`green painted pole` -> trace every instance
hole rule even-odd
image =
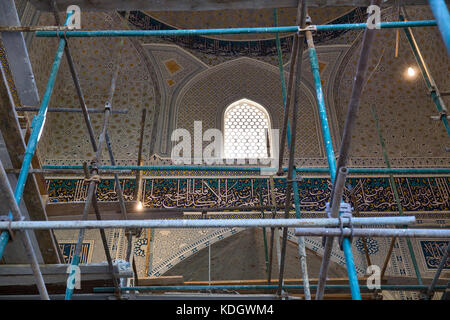
[[[255,290],[276,289],[279,285],[213,285],[209,286],[152,286],[130,287],[122,287],[121,291],[191,291],[214,290]],[[428,287],[424,285],[380,285],[379,288],[372,288],[366,285],[361,285],[360,288],[364,290],[376,290],[399,291],[417,291],[426,290]],[[93,293],[99,293],[114,292],[114,287],[98,287],[93,289]],[[349,289],[350,285],[326,285],[326,289],[334,289],[336,290]],[[304,285],[283,285],[283,289],[304,289]],[[448,287],[445,285],[435,286],[435,290],[443,291]],[[313,289],[317,288],[317,285],[310,285]]]
[[[377,131],[382,149],[383,155],[385,162],[386,166],[390,169],[390,163],[385,144],[384,140],[382,136],[377,113],[375,107],[371,105],[372,114],[373,114]],[[408,248],[411,258],[415,272],[419,285],[423,285],[422,279],[415,255],[410,238],[406,238]],[[398,193],[396,184],[394,178],[392,174],[390,174],[389,177],[393,191],[394,197],[396,201],[400,216],[404,214],[403,210]],[[405,224],[404,228],[408,228]]]
[[[319,71],[319,67],[316,50],[312,45],[308,50],[310,60],[310,64],[313,76],[316,92],[317,101],[322,133],[323,137],[325,150],[326,152],[330,175],[332,184],[334,184],[335,179],[336,175],[336,164],[335,155],[330,132],[327,116],[326,108],[324,98]]]
[[[306,254],[306,248],[305,241],[303,236],[297,236],[298,245],[298,249],[301,267],[303,279],[305,299],[307,300],[311,300],[310,286],[309,279],[309,275],[307,267]],[[295,207],[296,218],[301,220],[300,202],[298,184],[296,180],[296,172],[294,169],[293,173],[293,177],[292,177],[294,181],[292,186],[293,188],[293,192]]]
[[[306,32],[306,36],[308,44],[308,51],[310,60],[310,64],[312,72],[316,91],[316,95],[321,126],[324,144],[328,162],[332,184],[335,185],[335,181],[337,173],[337,168],[334,150],[331,138],[328,122],[324,98],[320,76],[320,72],[318,62],[317,55],[311,32]],[[361,300],[360,291],[351,247],[351,243],[348,238],[344,238],[342,247],[344,252],[351,293],[354,300]],[[326,281],[326,277],[332,249],[333,238],[328,238],[325,246],[324,247],[324,253],[319,280],[320,287],[316,292],[316,299],[322,299]]]
[[[269,264],[269,260],[268,247],[266,233],[266,228],[262,226],[263,238],[264,245],[265,261],[266,273],[268,273]],[[258,195],[259,193],[259,200],[261,208],[263,206],[262,189],[262,182],[260,179],[259,184],[259,190]],[[265,217],[264,211],[265,210],[261,209],[262,219],[266,218]]]
[[[201,36],[210,35],[239,34],[254,34],[277,33],[289,33],[308,30],[321,32],[322,31],[340,30],[363,29],[367,29],[367,23],[356,23],[354,24],[336,24],[311,26],[306,29],[300,30],[298,26],[272,27],[244,28],[201,29],[175,30],[108,30],[86,31],[38,31],[34,34],[38,37],[123,37],[135,37],[158,36],[192,36],[197,35]],[[380,29],[389,28],[420,27],[437,26],[436,20],[421,20],[423,21],[391,22],[382,22],[378,25]]]

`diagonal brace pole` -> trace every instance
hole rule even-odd
[[[33,248],[29,233],[29,230],[21,230],[22,241],[25,248],[27,257],[30,261],[31,268],[35,277],[37,287],[40,294],[42,300],[50,300],[40,268],[37,259],[35,252]],[[0,160],[0,189],[3,190],[4,195],[10,207],[12,215],[14,220],[19,221],[23,220],[24,218],[14,198],[14,195],[6,173],[3,166],[2,162]]]
[[[360,54],[358,62],[351,95],[342,138],[337,166],[337,177],[334,181],[331,200],[330,203],[337,203],[337,205],[331,207],[332,211],[332,216],[338,214],[341,200],[338,194],[342,195],[343,182],[340,187],[337,187],[337,182],[341,181],[341,177],[343,173],[342,169],[346,168],[349,155],[353,129],[356,121],[357,112],[361,97],[366,73],[368,68],[368,62],[372,45],[374,41],[375,33],[375,29],[366,29],[364,32]],[[361,300],[361,296],[352,254],[350,240],[347,238],[343,238],[343,247],[352,296],[354,300]],[[333,241],[333,237],[327,237],[325,243],[325,250],[320,271],[316,299],[322,299],[327,276]],[[380,6],[382,0],[372,0],[370,4]]]
[[[23,160],[21,170],[19,174],[16,187],[14,192],[14,196],[17,204],[21,202],[32,159],[36,151],[37,145],[44,127],[47,111],[56,80],[57,75],[63,55],[66,42],[64,39],[60,39],[57,50],[51,70],[45,93],[44,94],[38,114],[33,118],[32,129],[25,151],[24,159]],[[4,250],[9,240],[9,235],[7,231],[3,231],[0,236],[0,260],[3,255]],[[73,12],[67,14],[66,21],[66,25],[70,20]],[[12,220],[12,215],[9,211],[8,215]]]
[[[92,176],[89,184],[87,197],[82,216],[82,221],[87,219],[88,212],[93,201],[93,197],[96,196],[97,183],[99,182],[98,171],[98,165],[100,162],[102,157],[103,145],[105,143],[107,131],[107,127],[111,113],[112,107],[112,101],[113,99],[120,67],[121,49],[124,43],[123,38],[119,45],[118,55],[116,61],[116,67],[113,74],[109,91],[108,98],[105,104],[104,111],[105,109],[103,127],[99,139],[95,156],[92,162],[91,172]],[[74,255],[72,261],[72,273],[76,271],[74,267],[77,267],[80,261],[80,256],[85,229],[80,229]],[[65,296],[65,300],[71,300],[73,293],[73,286],[67,286]],[[94,179],[95,176],[98,179]]]

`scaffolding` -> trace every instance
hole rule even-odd
[[[95,288],[94,293],[114,292],[119,300],[122,292],[135,291],[181,290],[192,291],[221,289],[240,290],[276,290],[276,298],[289,298],[288,289],[303,289],[305,299],[311,299],[310,289],[316,289],[315,299],[323,299],[325,289],[349,289],[354,300],[361,300],[361,289],[368,289],[358,282],[351,247],[351,238],[355,236],[368,237],[424,237],[450,238],[450,230],[424,229],[406,229],[407,225],[415,224],[415,217],[403,216],[370,218],[352,217],[352,208],[342,201],[345,181],[349,173],[390,174],[450,174],[450,168],[391,168],[386,158],[387,168],[347,168],[353,129],[366,75],[371,48],[377,29],[397,28],[405,31],[439,114],[438,118],[450,136],[447,110],[411,32],[411,28],[438,26],[450,53],[450,17],[444,0],[432,0],[428,1],[437,20],[417,21],[407,21],[404,9],[399,21],[378,23],[375,28],[370,28],[368,23],[313,25],[307,13],[306,1],[300,0],[297,10],[296,26],[277,27],[276,8],[274,13],[275,27],[261,28],[198,29],[192,30],[127,30],[73,31],[67,28],[74,12],[68,12],[64,26],[61,25],[55,1],[50,1],[58,27],[29,27],[7,26],[0,28],[0,32],[35,32],[36,37],[51,37],[59,39],[58,46],[44,95],[38,113],[33,119],[31,135],[27,144],[16,187],[11,187],[5,170],[0,161],[0,187],[7,197],[10,210],[7,221],[0,221],[0,259],[14,231],[19,231],[29,259],[41,299],[50,299],[28,234],[34,230],[80,229],[75,252],[72,260],[70,277],[74,275],[80,261],[80,252],[85,230],[93,228],[100,230],[105,253],[114,288]],[[114,113],[123,113],[127,111],[113,110],[113,100],[120,63],[116,63],[108,97],[103,109],[104,119],[102,130],[98,141],[94,135],[89,114],[100,110],[88,110],[69,47],[70,37],[121,37],[116,60],[120,57],[124,37],[181,36],[239,34],[275,33],[282,86],[284,117],[279,156],[279,170],[276,175],[285,178],[287,187],[284,219],[266,218],[262,219],[168,220],[127,220],[127,212],[120,183],[116,184],[122,220],[102,220],[96,197],[96,189],[103,172],[114,172],[114,178],[118,182],[118,173],[133,170],[137,172],[137,181],[142,181],[142,170],[239,171],[260,171],[262,167],[226,166],[144,166],[141,159],[143,134],[141,134],[138,166],[116,166],[107,129],[109,117]],[[217,227],[262,227],[271,229],[270,253],[266,258],[266,266],[271,270],[273,251],[273,242],[279,228],[283,228],[280,255],[278,285],[270,285],[270,271],[268,285],[210,286],[143,286],[131,287],[123,286],[117,279],[104,232],[104,228],[125,228],[128,240],[127,260],[130,261],[132,237],[143,228],[213,228]],[[65,54],[81,107],[70,112],[82,112],[95,156],[90,165],[46,165],[40,172],[53,173],[60,171],[75,173],[82,170],[89,184],[88,193],[81,220],[65,221],[25,221],[18,206],[21,201],[28,175],[37,172],[29,168],[43,130],[47,112],[69,112],[66,108],[48,109],[59,68]],[[337,162],[331,138],[313,34],[324,31],[364,29],[363,38]],[[294,164],[296,123],[300,90],[298,85],[302,74],[302,55],[306,44],[314,82],[322,133],[329,168],[295,168]],[[301,216],[297,174],[307,172],[330,174],[333,186],[327,212],[328,218],[307,219]],[[300,256],[303,285],[284,285],[284,274],[288,228],[295,228]],[[322,236],[324,240],[324,254],[317,284],[311,285],[308,279],[304,236]],[[345,256],[349,285],[326,285],[330,257],[335,237],[338,237]],[[381,285],[380,290],[412,290],[426,292],[426,298],[430,299],[436,290],[445,290],[447,286],[438,286],[437,282],[448,256],[448,248],[429,287],[423,284],[417,268],[418,285]],[[294,33],[288,82],[286,90],[279,37],[279,33]],[[102,165],[102,149],[106,145],[112,166]],[[286,140],[289,151],[288,167],[283,169],[282,162]],[[251,207],[247,210],[270,210],[277,212],[274,200],[271,206]],[[92,205],[98,220],[92,221],[87,220],[87,213]],[[65,299],[72,300],[73,288],[68,283]],[[293,201],[297,218],[288,219]],[[404,228],[373,228],[378,225],[396,225]],[[209,212],[215,209],[197,207],[196,211]],[[381,6],[381,0],[374,0],[371,4]],[[410,246],[411,257],[416,267],[414,254]],[[21,111],[36,111],[36,109],[24,109]],[[222,211],[233,208],[215,208]],[[146,118],[143,113],[142,128]],[[182,211],[190,211],[185,208],[178,208]]]

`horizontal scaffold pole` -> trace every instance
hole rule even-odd
[[[246,220],[242,219],[194,219],[172,220],[82,220],[60,221],[22,221],[0,222],[0,229],[22,230],[39,229],[85,229],[108,228],[213,228],[225,228],[240,227],[244,228],[253,227],[338,227],[340,223],[338,218],[306,218],[304,219],[250,219]],[[402,225],[415,223],[415,216],[408,216],[406,217],[362,217],[352,218],[352,224],[355,226],[368,225]],[[342,219],[344,225],[350,223],[348,218]]]
[[[450,229],[371,229],[367,228],[361,229],[353,229],[353,234],[351,229],[345,227],[342,232],[340,229],[322,228],[296,228],[294,233],[298,236],[339,236],[343,235],[345,237],[355,236],[360,237],[397,237],[418,238],[422,237],[439,238],[450,238]]]
[[[315,31],[319,32],[323,31],[340,30],[367,29],[367,23],[356,23],[354,24],[340,24],[318,25],[313,25],[306,28],[302,29],[297,26],[271,27],[243,28],[198,29],[176,30],[107,30],[85,31],[40,31],[36,32],[36,37],[60,37],[64,36],[69,37],[135,37],[158,36],[195,36],[233,34],[254,34],[277,33],[289,33],[303,31]],[[384,28],[426,27],[436,26],[437,24],[435,20],[422,20],[418,21],[381,22],[375,27]]]
[[[129,287],[122,287],[120,291],[182,291],[225,290],[255,290],[276,289],[279,285],[210,285],[212,286],[205,285],[201,286],[151,286]],[[397,291],[417,291],[426,290],[428,286],[422,285],[380,285],[380,290]],[[93,289],[94,293],[98,293],[113,292],[115,288],[111,287],[99,287]],[[326,285],[326,289],[334,289],[336,290],[349,289],[349,285]],[[290,289],[304,289],[304,285],[283,285],[283,289],[289,290]],[[435,286],[435,290],[441,291],[446,289],[445,285]],[[365,290],[375,290],[365,285],[360,285],[360,289]],[[310,285],[311,289],[316,289],[318,285]]]
[[[195,171],[260,171],[268,168],[260,167],[228,166],[151,166],[99,166],[98,170],[144,170],[148,171],[153,170],[163,170],[172,171],[176,170]],[[348,168],[348,173],[375,174],[450,174],[450,168]],[[42,169],[53,170],[83,170],[83,165],[44,165]],[[296,168],[296,173],[328,173],[330,172],[328,168]]]
[[[66,26],[0,26],[0,32],[26,32],[47,31],[67,31],[71,30],[70,27]]]
[[[84,175],[84,172],[81,170],[74,170],[42,169],[30,169],[28,174],[56,174],[60,175],[73,174]],[[100,175],[108,175],[119,174],[119,173],[123,174],[127,173],[128,174],[132,174],[132,170],[101,170],[97,173]],[[20,169],[16,169],[10,168],[12,169],[6,169],[4,170],[8,173],[20,173]]]
[[[49,108],[48,107],[47,112],[52,112],[73,113],[82,113],[83,111],[82,109],[72,108]],[[26,106],[22,107],[16,107],[15,111],[24,112],[38,112],[40,108],[33,107],[29,107]],[[87,109],[88,114],[89,113],[104,113],[104,109]],[[114,114],[127,114],[128,110],[124,109],[122,110],[112,110],[111,113]]]

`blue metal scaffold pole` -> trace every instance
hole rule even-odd
[[[17,205],[21,205],[20,204],[28,175],[32,159],[36,151],[37,145],[44,127],[48,107],[55,83],[59,68],[64,52],[66,41],[64,38],[60,38],[56,55],[51,70],[45,93],[44,94],[38,114],[34,118],[31,127],[31,133],[25,152],[24,158],[15,190],[14,195]],[[10,238],[8,231],[3,231],[0,236],[0,259],[2,258],[4,250]],[[73,12],[67,14],[66,21],[66,25],[70,22]],[[13,218],[10,211],[8,215],[11,220]]]

